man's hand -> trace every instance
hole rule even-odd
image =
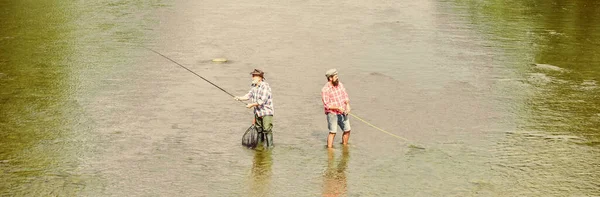
[[[248,108],[251,108],[259,105],[256,103],[250,103],[249,104],[248,103],[246,107]]]
[[[248,100],[248,98],[244,96],[240,97],[236,96],[235,95],[234,100],[240,101],[244,101]]]
[[[343,107],[339,107],[337,108],[338,110],[339,111],[343,114],[345,114],[345,111]]]

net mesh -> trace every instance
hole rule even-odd
[[[247,129],[242,138],[242,145],[252,149],[256,148],[259,142],[259,132],[257,127],[253,124]]]

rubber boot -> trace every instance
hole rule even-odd
[[[273,141],[273,137],[272,132],[268,132],[270,133],[266,133],[266,144],[267,148],[272,148],[274,145]]]
[[[264,140],[265,134],[263,132],[259,132],[258,135],[258,142],[256,142],[256,143],[257,148],[258,146],[262,146],[264,142]]]

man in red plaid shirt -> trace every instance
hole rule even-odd
[[[266,141],[266,145],[269,149],[273,147],[273,142],[272,129],[273,127],[272,120],[274,112],[273,105],[271,89],[268,83],[264,81],[264,72],[258,69],[254,69],[254,71],[250,73],[252,76],[252,87],[249,92],[245,95],[241,97],[235,97],[236,100],[241,100],[243,101],[250,100],[251,102],[247,104],[246,108],[254,108],[255,120],[254,120],[256,125],[259,129],[259,141]]]
[[[327,140],[327,147],[332,149],[334,138],[336,134],[338,125],[343,132],[344,132],[342,136],[342,144],[347,145],[349,138],[351,129],[348,115],[350,112],[350,107],[348,95],[343,85],[338,78],[338,73],[336,69],[331,69],[326,72],[326,76],[328,81],[322,89],[322,99],[324,106],[324,110],[327,117],[329,133]]]

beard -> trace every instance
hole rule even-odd
[[[252,86],[256,86],[256,85],[260,84],[261,80],[262,82],[261,78],[253,78],[252,81]]]
[[[339,80],[334,80],[336,81],[332,81],[332,85],[337,87],[339,84]]]

